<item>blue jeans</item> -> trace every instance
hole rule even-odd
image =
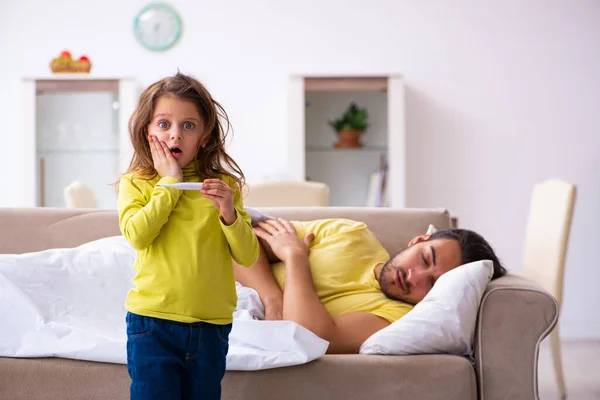
[[[142,400],[196,399],[217,400],[221,398],[221,382],[225,372],[229,334],[233,325],[216,325],[202,322],[189,324],[142,316],[128,312],[126,317],[127,329],[127,359],[128,371],[131,378],[130,400]]]

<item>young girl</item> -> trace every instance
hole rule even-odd
[[[237,164],[227,154],[224,147],[226,133],[222,127],[221,118],[229,124],[226,113],[199,82],[180,73],[152,84],[142,93],[137,107],[130,120],[130,133],[134,154],[128,171],[119,181],[118,208],[120,230],[136,251],[134,286],[127,295],[127,363],[131,380],[130,399],[220,399],[233,314],[237,301],[232,261],[245,266],[252,266],[259,257],[259,243],[252,230],[250,218],[244,209],[240,194],[244,176]],[[202,182],[202,190],[185,190],[167,186],[178,182]]]

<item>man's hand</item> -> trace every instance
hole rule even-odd
[[[264,305],[265,307],[265,320],[283,320],[283,298],[279,301],[266,301]]]
[[[160,177],[171,176],[176,178],[181,182],[183,179],[183,174],[181,168],[177,163],[166,143],[158,140],[157,136],[151,135],[148,138],[154,168]]]
[[[253,229],[257,236],[267,242],[274,254],[284,263],[295,257],[299,256],[304,257],[308,254],[311,241],[315,238],[313,233],[307,234],[303,241],[298,237],[294,227],[289,221],[280,218],[276,220],[268,220],[264,222],[259,222],[257,227]]]

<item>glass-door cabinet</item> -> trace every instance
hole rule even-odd
[[[97,208],[114,209],[116,205],[115,181],[126,170],[131,156],[131,148],[128,131],[128,121],[138,99],[139,87],[134,79],[102,79],[85,76],[58,76],[51,79],[23,79],[22,135],[23,166],[21,183],[24,206],[37,207],[66,207],[65,189],[72,184],[92,191]]]

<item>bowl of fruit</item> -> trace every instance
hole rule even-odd
[[[50,63],[50,67],[53,73],[89,73],[91,69],[91,63],[89,59],[84,55],[80,56],[79,59],[75,60],[72,57],[70,51],[65,50],[60,53],[59,57],[53,58]]]

